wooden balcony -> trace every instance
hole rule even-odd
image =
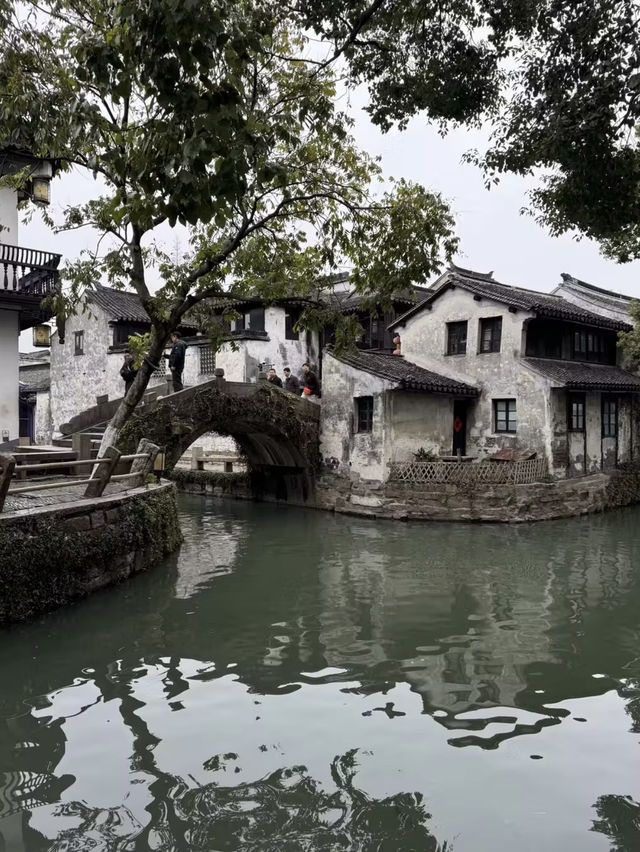
[[[24,247],[0,243],[0,294],[8,292],[34,296],[42,299],[55,289],[58,279],[58,267],[61,259],[61,255]]]
[[[59,274],[58,267],[61,259],[61,255],[29,248],[0,243],[0,309],[19,310],[19,328],[23,330],[51,319],[52,312],[42,306],[43,299],[54,291],[58,285]]]

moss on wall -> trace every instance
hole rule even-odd
[[[0,524],[0,624],[15,621],[21,621],[86,595],[98,588],[122,581],[132,574],[153,566],[177,548],[182,540],[178,521],[175,487],[165,486],[113,499],[103,499],[76,509],[68,504],[22,517],[5,517]]]
[[[250,491],[250,478],[248,474],[242,473],[228,473],[202,470],[194,470],[179,468],[175,468],[169,473],[169,478],[174,481],[179,489],[189,485],[196,485],[201,486],[203,491],[208,487],[221,488],[224,493],[240,490]]]

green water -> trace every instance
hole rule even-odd
[[[529,526],[411,525],[367,521],[280,507],[184,498],[180,504],[186,541],[179,554],[149,573],[33,623],[2,632],[0,715],[0,852],[11,850],[260,850],[413,850],[469,852],[640,850],[640,510],[629,510],[600,517]]]

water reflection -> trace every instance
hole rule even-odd
[[[210,504],[207,515],[198,499],[184,501],[186,543],[181,553],[157,571],[32,624],[4,632],[0,702],[0,834],[7,849],[427,849],[471,850],[537,849],[550,838],[563,837],[561,850],[637,849],[639,781],[636,734],[640,731],[640,533],[635,510],[599,518],[526,527],[418,526],[373,523],[264,506]],[[490,813],[496,798],[510,816],[497,821]],[[553,814],[549,825],[535,813]]]

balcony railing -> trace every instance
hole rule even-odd
[[[58,267],[61,259],[61,255],[23,247],[0,243],[0,296],[5,292],[12,292],[44,298],[55,289],[58,279]]]

